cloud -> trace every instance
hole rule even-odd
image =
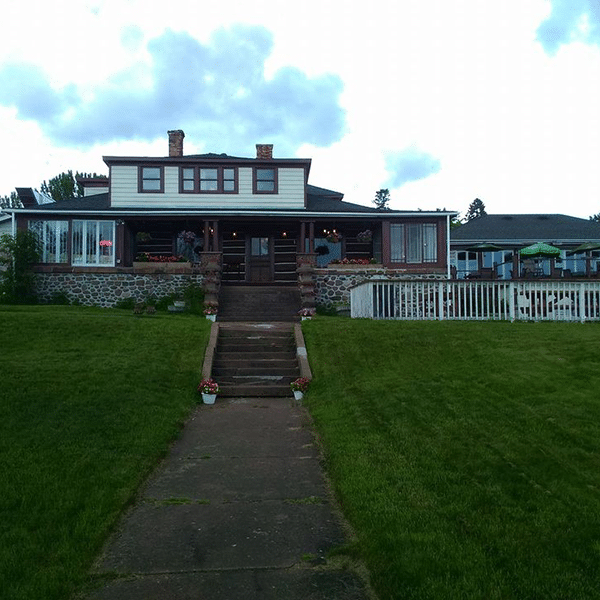
[[[272,34],[263,27],[237,26],[216,31],[205,46],[188,34],[168,31],[148,43],[149,63],[139,63],[116,73],[89,93],[77,93],[73,85],[61,90],[54,90],[42,72],[34,65],[9,65],[0,70],[0,105],[17,107],[19,118],[34,120],[54,142],[71,146],[88,147],[96,143],[129,139],[152,141],[174,127],[184,129],[188,137],[215,150],[244,152],[255,143],[274,142],[277,156],[292,152],[304,143],[325,147],[340,139],[345,129],[345,113],[338,103],[343,87],[340,78],[332,74],[311,78],[295,67],[281,68],[267,81],[263,69],[273,47]],[[138,32],[134,28],[123,36],[131,45],[139,42]]]
[[[440,171],[441,167],[440,160],[427,153],[420,151],[412,147],[396,152],[388,152],[385,157],[386,171],[390,174],[385,186],[389,188],[398,188],[406,183],[423,179]]]
[[[554,54],[561,44],[566,44],[576,39],[583,41],[600,45],[600,3],[596,0],[552,0],[552,10],[550,15],[540,26],[537,31],[537,37],[548,54]]]

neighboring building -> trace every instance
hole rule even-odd
[[[12,233],[12,220],[11,215],[6,214],[0,211],[0,236],[4,234],[8,234]]]
[[[560,214],[488,214],[472,220],[456,228],[451,231],[451,252],[450,263],[458,278],[463,278],[475,273],[482,268],[491,269],[495,276],[502,279],[510,279],[521,273],[524,266],[519,257],[518,250],[537,242],[545,242],[562,249],[561,257],[556,259],[553,266],[551,259],[541,259],[536,261],[537,270],[541,275],[559,277],[566,273],[575,276],[584,276],[597,272],[600,259],[600,252],[592,251],[570,254],[572,250],[584,243],[600,244],[600,223],[593,221]],[[497,246],[499,249],[492,252],[477,250],[477,246],[483,244]]]
[[[220,283],[297,285],[299,264],[308,264],[313,268],[312,282],[319,289],[317,301],[338,299],[321,284],[334,268],[331,261],[377,262],[380,272],[396,277],[448,277],[448,223],[455,212],[388,211],[345,202],[341,193],[308,184],[311,159],[274,158],[272,145],[258,144],[256,158],[243,158],[220,154],[183,155],[183,131],[169,131],[169,157],[103,157],[109,169],[109,179],[82,178],[85,197],[42,205],[29,188],[17,188],[25,208],[8,210],[16,215],[17,226],[38,230],[45,254],[38,270],[45,274],[43,296],[59,288],[82,301],[109,306],[121,297],[168,293],[170,288],[158,288],[158,279],[137,288],[131,284],[148,272],[148,265],[140,265],[136,259],[149,257],[158,271],[162,261],[184,255],[190,262],[174,267],[183,280],[201,281],[206,277],[207,261],[218,265]],[[363,279],[372,275],[361,267]]]

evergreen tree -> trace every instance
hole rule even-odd
[[[381,189],[376,192],[375,198],[373,199],[373,203],[375,204],[377,209],[382,210],[389,210],[388,204],[390,200],[390,195],[388,189]]]
[[[477,197],[470,205],[467,212],[465,216],[465,221],[467,222],[485,215],[487,214],[485,208],[484,202]]]
[[[5,208],[23,208],[22,204],[16,192],[12,191],[10,196],[4,196],[0,197],[0,209]]]

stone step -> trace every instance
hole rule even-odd
[[[223,340],[218,347],[220,352],[245,352],[250,354],[256,352],[272,351],[289,352],[294,353],[295,349],[292,340],[279,341],[267,340],[244,340],[246,339],[237,340],[233,339]]]
[[[221,384],[219,395],[223,397],[291,397],[293,396],[289,383],[281,382],[254,382],[232,381],[227,381]]]
[[[297,285],[289,286],[247,286],[225,285],[221,287],[219,298],[219,321],[277,322],[294,321],[298,320],[298,311],[300,307],[300,293]]]
[[[296,356],[287,358],[278,358],[267,361],[250,357],[244,359],[230,360],[226,357],[222,360],[216,356],[213,363],[213,369],[223,369],[227,368],[238,369],[268,369],[272,372],[277,373],[281,370],[286,370],[298,367],[298,362]]]
[[[213,366],[213,376],[217,376],[221,378],[256,376],[280,376],[291,377],[295,379],[299,377],[299,370],[297,365],[284,368],[282,367],[275,369],[271,367],[243,366],[234,367],[230,366]]]
[[[233,351],[223,352],[218,344],[215,353],[215,361],[225,362],[236,361],[236,360],[271,361],[275,359],[290,359],[295,358],[295,351],[286,352],[282,352],[278,350],[258,350],[251,353],[240,351]]]

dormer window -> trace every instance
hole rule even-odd
[[[164,168],[161,166],[154,167],[144,166],[140,166],[138,173],[138,190],[142,193],[164,193]]]
[[[215,194],[228,193],[233,194],[238,192],[238,172],[236,167],[223,167],[202,166],[198,167],[180,167],[180,193],[200,193]]]
[[[256,167],[254,170],[254,193],[277,193],[278,184],[277,177],[277,169],[273,168],[268,168]]]

